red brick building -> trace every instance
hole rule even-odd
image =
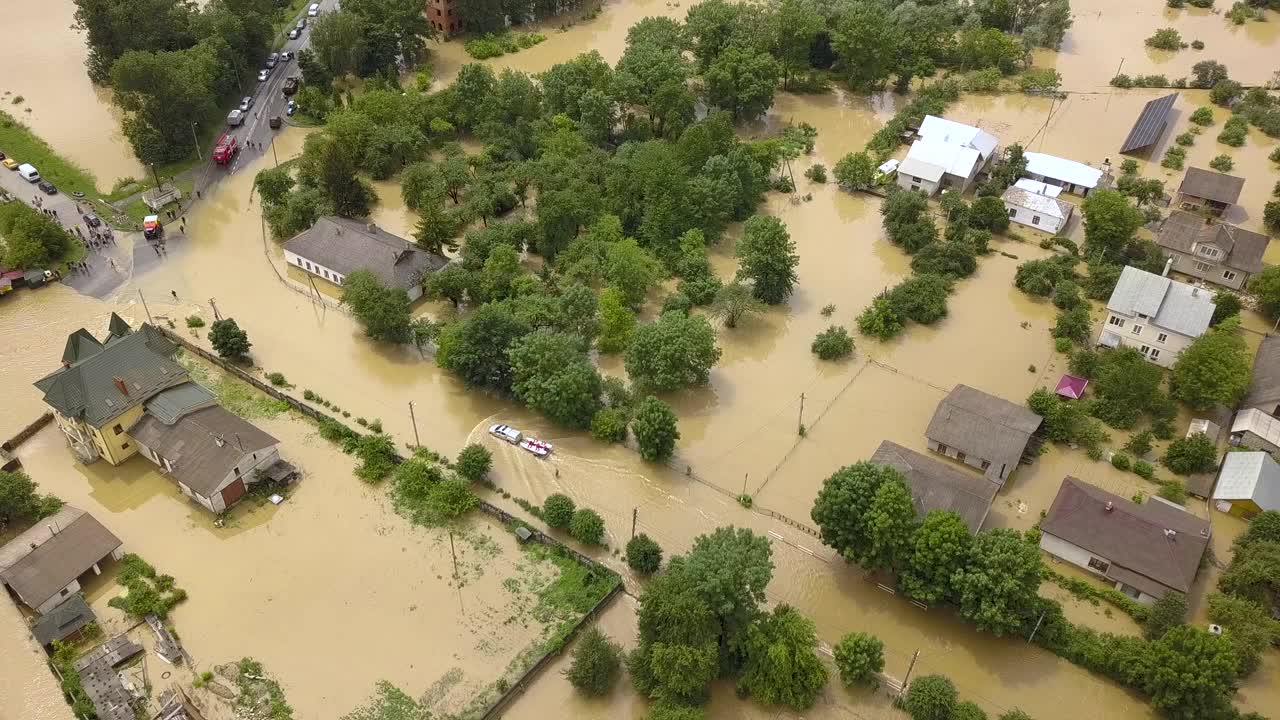
[[[449,34],[460,32],[462,28],[462,22],[454,6],[456,0],[427,0],[427,16],[429,21],[434,28],[442,33]]]

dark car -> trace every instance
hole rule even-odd
[[[0,151],[0,161],[1,161],[5,160],[7,156],[6,155],[3,151]]]
[[[288,96],[295,94],[299,87],[299,81],[297,77],[290,77],[285,80],[282,89],[283,95]]]
[[[41,181],[38,185],[39,189],[46,194],[50,195],[54,195],[58,193],[57,189],[51,182],[47,181]]]
[[[101,224],[101,220],[94,213],[90,212],[82,215],[84,221],[89,227],[98,228]]]

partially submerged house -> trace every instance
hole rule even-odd
[[[1074,210],[1074,206],[1053,196],[1040,194],[1015,185],[1006,189],[1001,198],[1011,221],[1052,234],[1057,234],[1066,226]]]
[[[959,469],[953,465],[911,450],[890,441],[883,441],[872,456],[869,462],[894,468],[903,474],[910,489],[917,517],[922,518],[931,511],[940,510],[953,512],[963,520],[971,533],[977,533],[981,528],[989,512],[991,504],[1000,486],[996,483]]]
[[[81,589],[79,579],[88,573],[100,574],[105,561],[123,557],[122,542],[91,515],[76,507],[64,506],[60,511],[36,524],[0,548],[0,583],[6,587],[25,605],[40,614],[47,613],[69,599]]]
[[[136,445],[124,432],[141,417],[145,401],[164,389],[188,382],[189,374],[173,358],[177,348],[151,326],[144,323],[137,332],[132,332],[124,320],[113,312],[107,336],[100,342],[82,327],[67,338],[60,369],[37,381],[34,385],[44,393],[44,400],[53,410],[57,424],[82,462],[91,463],[102,457],[113,465],[119,465],[137,452]]]
[[[898,168],[897,179],[898,185],[905,189],[922,192],[929,197],[943,190],[951,190],[963,193],[973,182],[979,168],[980,152],[968,147],[940,142],[918,140],[913,143],[906,157]]]
[[[1236,414],[1231,427],[1230,443],[1234,446],[1242,446],[1252,449],[1263,450],[1270,453],[1280,452],[1280,420],[1258,408],[1246,408]]]
[[[1269,237],[1230,224],[1208,221],[1200,215],[1185,211],[1175,211],[1163,222],[1156,241],[1172,261],[1173,270],[1214,284],[1235,290],[1243,288],[1251,276],[1261,271],[1264,267],[1262,259],[1270,241]]]
[[[999,486],[1005,482],[1020,462],[1024,461],[1033,437],[1043,422],[1043,418],[1024,407],[965,385],[957,385],[940,403],[925,432],[930,450],[953,458],[982,471],[987,479]]]
[[[1242,408],[1256,408],[1273,417],[1280,417],[1280,336],[1267,335],[1260,344],[1253,361],[1251,382],[1246,395],[1241,404]]]
[[[1103,171],[1085,164],[1048,154],[1035,152],[1024,152],[1027,161],[1026,174],[1029,178],[1062,188],[1067,192],[1081,196],[1085,196],[1099,184]]]
[[[1237,203],[1245,182],[1243,178],[1200,168],[1193,167],[1188,169],[1177,191],[1176,202],[1184,210],[1200,211],[1215,216],[1220,216]]]
[[[38,618],[31,626],[32,635],[41,646],[46,648],[56,641],[62,641],[79,636],[84,627],[96,621],[96,617],[85,601],[83,595],[77,592],[48,612]]]
[[[277,439],[219,406],[211,393],[194,382],[158,394],[146,407],[146,413],[128,432],[138,443],[140,451],[176,481],[184,494],[212,512],[221,512],[237,503],[247,493],[247,487],[255,482],[258,471],[264,471],[280,460]]]
[[[1280,510],[1280,466],[1269,453],[1258,451],[1254,452],[1238,451],[1228,453],[1221,467],[1217,484],[1212,496],[1214,500],[1228,505],[1227,512],[1238,517],[1250,517],[1266,510]]]
[[[1118,590],[1139,602],[1150,604],[1170,592],[1187,593],[1191,588],[1211,534],[1208,522],[1156,496],[1138,504],[1073,477],[1066,477],[1041,525],[1040,548],[1053,556],[1099,576]]]
[[[925,115],[917,132],[918,136],[928,142],[935,142],[964,147],[977,151],[979,155],[979,169],[984,169],[994,156],[998,148],[998,139],[980,128],[931,115]]]
[[[1215,307],[1208,291],[1126,265],[1107,304],[1108,315],[1099,338],[1099,345],[1113,348],[1124,346],[1137,348],[1148,360],[1164,367],[1171,367],[1181,352],[1208,329]]]
[[[373,224],[335,216],[323,216],[310,228],[296,235],[284,244],[285,261],[334,288],[341,288],[350,274],[359,270],[371,271],[385,287],[405,290],[411,300],[421,298],[423,277],[443,268],[449,261],[442,256],[426,252],[407,240],[386,231]]]

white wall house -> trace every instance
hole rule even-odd
[[[384,287],[403,289],[413,301],[422,296],[424,277],[443,268],[448,262],[447,258],[424,251],[412,243],[372,224],[334,216],[323,216],[311,227],[295,236],[284,244],[285,262],[337,288],[343,286],[351,273],[361,270],[371,272]]]
[[[1030,178],[1060,187],[1073,194],[1085,196],[1098,185],[1103,171],[1082,163],[1042,153],[1032,152],[1024,152],[1027,163],[1026,173]]]
[[[978,151],[978,171],[984,169],[994,156],[998,149],[998,139],[980,128],[927,114],[923,119],[917,135],[927,142],[935,142],[965,147]]]
[[[980,156],[978,151],[964,146],[917,139],[912,145],[906,157],[898,168],[897,182],[900,187],[931,196],[942,190],[952,190],[963,193],[970,187],[978,171]]]
[[[1052,234],[1057,234],[1066,226],[1074,210],[1074,206],[1057,198],[1033,192],[1021,187],[1014,186],[1006,189],[1001,198],[1011,221]]]
[[[326,267],[320,264],[291,251],[286,248],[284,254],[286,263],[297,267],[312,275],[326,280],[340,286],[345,282],[345,276],[334,269]]]
[[[1150,361],[1164,367],[1171,367],[1181,352],[1208,329],[1215,308],[1210,292],[1132,267],[1125,267],[1107,305],[1108,312],[1099,339],[1099,345],[1113,348],[1123,346],[1136,348]]]

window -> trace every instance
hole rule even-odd
[[[1032,218],[1032,224],[1035,225],[1039,225],[1040,223],[1041,217],[1035,214]]]
[[[911,176],[911,181],[914,183],[919,183],[922,181],[921,178],[915,176]]]
[[[1163,343],[1167,341],[1168,337],[1168,333],[1159,333],[1157,338],[1158,342]]]
[[[129,449],[130,445],[128,442],[122,444],[121,449],[125,450]]]
[[[1136,324],[1134,324],[1131,329],[1131,333],[1136,336],[1141,334],[1144,326]]]
[[[117,435],[122,434],[123,429],[121,424],[116,424],[113,428],[113,433]]]
[[[1223,279],[1229,281],[1233,281],[1236,279],[1237,275],[1234,271],[1227,270],[1223,272]]]
[[[921,187],[917,184],[912,184],[911,186],[911,190],[915,191],[919,191]]]
[[[1207,263],[1196,261],[1195,264],[1195,269],[1200,272],[1206,272],[1210,270],[1211,266]]]
[[[1124,319],[1114,316],[1110,316],[1108,320],[1108,324],[1113,325],[1119,328],[1123,328],[1125,323]]]
[[[1140,351],[1144,356],[1149,354],[1149,353],[1151,349],[1149,346],[1143,345],[1142,345],[1140,349]]]
[[[1017,212],[1015,208],[1009,208],[1008,211],[1008,216],[1011,218],[1015,217]]]
[[[1208,258],[1219,258],[1222,254],[1221,250],[1215,247],[1209,246],[1201,246],[1197,252],[1202,256]]]
[[[1088,567],[1102,573],[1108,572],[1109,567],[1109,562],[1095,557],[1091,557],[1088,562]]]
[[[64,597],[68,595],[70,591],[69,588],[65,588],[60,591],[60,596]]]
[[[1152,348],[1150,352],[1149,356],[1151,360],[1158,360],[1160,353],[1159,349]]]
[[[990,469],[989,468],[991,464],[989,461],[983,460],[981,463],[981,469],[985,471],[985,470]]]

